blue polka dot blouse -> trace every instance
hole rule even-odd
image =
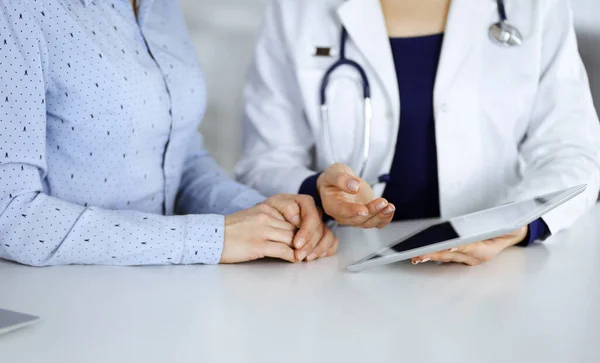
[[[174,0],[140,0],[136,17],[129,0],[0,0],[0,258],[36,266],[68,264],[113,264],[118,265],[219,263],[224,237],[224,216],[264,201],[260,194],[232,181],[203,148],[201,137],[195,132],[205,109],[205,85],[181,12]]]

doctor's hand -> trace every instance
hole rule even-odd
[[[333,218],[340,224],[364,228],[382,228],[391,222],[395,211],[395,206],[389,203],[385,199],[381,198],[375,199],[372,188],[365,181],[354,174],[351,168],[343,164],[335,164],[330,166],[327,170],[320,175],[317,181],[317,187],[325,213]]]
[[[522,242],[527,237],[528,227],[524,227],[514,232],[504,236],[459,247],[448,251],[444,251],[426,255],[412,259],[412,264],[417,264],[432,261],[448,263],[459,263],[471,266],[476,266],[492,260],[501,252],[507,248],[514,246]]]

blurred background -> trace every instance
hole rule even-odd
[[[266,0],[181,0],[181,1],[200,61],[206,75],[209,96],[207,114],[202,124],[201,130],[204,136],[206,147],[226,170],[231,172],[240,155],[241,135],[241,95],[244,78],[252,53],[256,35],[261,23]],[[600,111],[600,0],[571,0],[574,10],[581,53],[587,66],[593,91],[596,98],[596,106]]]
[[[239,158],[241,146],[241,117],[242,89],[247,69],[252,56],[257,33],[261,24],[265,5],[268,0],[181,0],[182,5],[198,56],[206,77],[208,90],[208,102],[206,118],[202,121],[201,129],[206,147],[226,170],[231,172]]]

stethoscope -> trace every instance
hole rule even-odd
[[[335,70],[343,66],[348,66],[355,69],[359,73],[362,80],[363,90],[363,107],[364,111],[363,120],[363,131],[362,152],[360,156],[358,176],[363,179],[370,152],[370,141],[372,118],[372,108],[369,79],[363,67],[355,61],[347,58],[345,53],[348,34],[344,26],[342,29],[340,43],[339,59],[327,70],[322,80],[320,91],[321,117],[323,125],[324,135],[330,160],[334,162],[338,160],[335,154],[335,149],[332,142],[331,128],[326,97],[326,93],[331,75]],[[504,0],[496,0],[499,18],[500,20],[489,27],[489,37],[496,43],[507,47],[518,46],[523,43],[523,38],[518,29],[510,24],[507,17]],[[382,183],[388,183],[390,178],[388,174],[380,175],[376,180],[367,181],[371,186]]]

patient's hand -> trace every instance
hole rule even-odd
[[[295,257],[297,261],[311,261],[321,258],[331,256],[335,254],[339,243],[329,228],[325,226],[322,220],[322,213],[316,206],[314,200],[311,196],[301,195],[293,195],[281,194],[270,198],[264,203],[274,208],[289,222],[293,224],[299,230],[294,237],[293,246],[296,250]]]
[[[334,164],[328,168],[325,172],[320,175],[317,181],[317,186],[322,202],[325,213],[332,217],[340,224],[364,228],[382,228],[391,222],[395,211],[395,206],[389,203],[383,198],[375,199],[372,188],[363,180],[355,175],[349,167],[343,164]]]
[[[317,208],[312,197],[303,195],[277,195],[254,207],[225,217],[225,237],[221,263],[236,263],[268,257],[277,258],[292,262],[305,260],[310,261],[335,254],[339,243],[331,231],[322,222],[321,213]]]
[[[261,204],[254,207],[225,217],[225,229],[224,244],[220,262],[228,264],[260,259],[266,257],[278,258],[291,262],[296,262],[292,245],[296,229],[294,225],[286,221],[276,209],[265,204]]]
[[[501,252],[507,248],[518,244],[526,238],[528,231],[528,227],[524,227],[514,232],[504,236],[459,247],[449,251],[444,251],[426,255],[412,259],[413,264],[415,264],[433,261],[449,263],[459,263],[471,266],[475,266],[492,260]]]

